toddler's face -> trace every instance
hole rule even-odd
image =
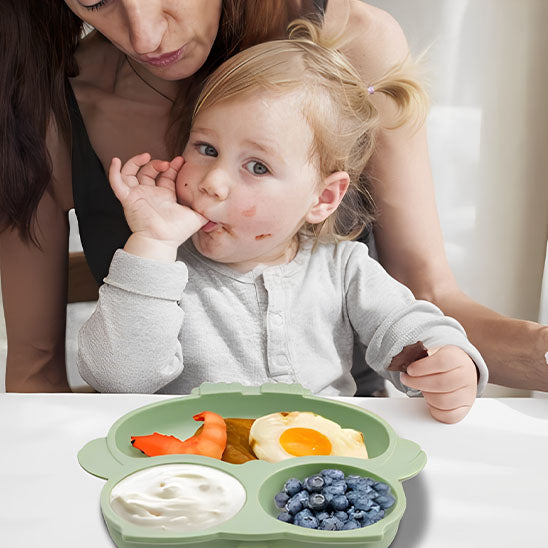
[[[313,135],[301,112],[300,102],[295,95],[275,96],[271,94],[261,93],[241,100],[222,102],[199,113],[194,122],[188,143],[183,154],[185,162],[177,177],[177,195],[180,202],[194,209],[211,221],[191,238],[198,251],[207,257],[242,271],[251,270],[256,264],[278,264],[283,262],[297,232],[304,223],[311,208],[317,202],[320,191],[318,166],[311,164],[310,153]]]

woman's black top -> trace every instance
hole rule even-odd
[[[111,260],[116,250],[124,246],[131,233],[124,216],[123,209],[111,188],[102,164],[91,145],[72,87],[68,85],[68,97],[72,137],[72,182],[74,206],[79,225],[80,237],[85,256],[91,271],[98,284],[101,285],[108,272]]]

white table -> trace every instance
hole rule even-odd
[[[429,457],[426,467],[418,476],[404,483],[408,506],[392,548],[513,548],[517,547],[540,548],[548,545],[548,399],[479,399],[468,417],[460,424],[449,426],[435,422],[426,412],[423,400],[398,398],[380,399],[340,398],[369,409],[386,419],[399,435],[418,442]],[[99,497],[104,481],[88,474],[79,465],[76,458],[78,450],[89,440],[106,435],[111,425],[118,417],[135,408],[162,399],[166,396],[77,394],[46,395],[0,394],[0,546],[7,548],[97,548],[113,546],[100,512]]]

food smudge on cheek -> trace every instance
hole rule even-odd
[[[242,211],[241,214],[246,217],[252,217],[255,215],[256,211],[256,207],[254,206],[251,207],[251,208]]]
[[[256,240],[261,240],[272,236],[272,234],[268,233],[266,234],[261,234],[256,236],[255,239]]]

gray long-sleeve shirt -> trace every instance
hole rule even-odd
[[[367,247],[359,242],[320,245],[312,252],[310,242],[304,242],[293,261],[284,265],[260,267],[243,274],[199,255],[190,242],[180,247],[176,263],[164,263],[138,257],[118,249],[113,259],[95,311],[80,331],[78,365],[82,377],[95,389],[104,392],[186,393],[203,382],[237,382],[254,385],[270,382],[296,382],[320,395],[354,395],[355,384],[350,372],[355,336],[363,347],[367,363],[401,390],[413,395],[399,380],[399,374],[386,371],[391,359],[405,346],[422,339],[427,348],[457,345],[471,356],[479,371],[478,394],[484,390],[488,376],[484,360],[467,339],[463,329],[457,321],[444,315],[431,303],[414,299],[410,290],[389,276],[376,261],[369,257]]]

